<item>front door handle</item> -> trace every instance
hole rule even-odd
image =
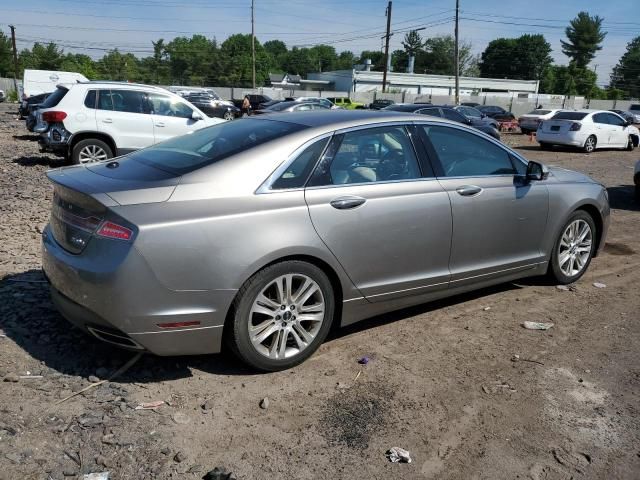
[[[113,122],[111,118],[105,118],[101,121],[103,121],[103,123],[111,123]]]
[[[477,186],[471,185],[465,185],[457,188],[456,191],[459,195],[464,196],[474,196],[482,192],[482,188]]]
[[[344,209],[352,209],[357,207],[365,203],[366,199],[361,197],[353,196],[347,196],[341,197],[335,199],[330,202],[331,206],[337,209],[343,210]]]

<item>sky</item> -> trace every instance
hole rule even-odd
[[[221,42],[233,33],[251,33],[251,0],[20,0],[0,0],[0,29],[9,34],[8,24],[15,24],[18,49],[29,47],[36,41],[45,42],[53,41],[63,46],[65,52],[84,53],[98,59],[108,50],[114,48],[141,56],[151,55],[151,41],[162,37],[167,41],[175,37],[202,34]],[[640,16],[631,14],[631,4],[637,0],[480,0],[460,0],[460,39],[471,43],[474,53],[480,54],[492,39],[503,37],[516,37],[525,33],[543,33],[553,49],[552,56],[557,64],[566,64],[569,60],[562,54],[560,41],[569,22],[581,9],[604,18],[604,29],[608,34],[590,68],[596,68],[599,85],[607,85],[611,71],[633,37],[640,34]],[[350,50],[357,54],[364,50],[380,50],[385,29],[387,0],[255,0],[255,25],[257,38],[261,43],[274,39],[282,40],[289,46],[310,46],[322,43],[333,45],[337,51]],[[454,34],[455,0],[394,0],[392,8],[392,33],[390,51],[403,48],[401,43],[407,30],[427,27],[419,33],[424,37]]]

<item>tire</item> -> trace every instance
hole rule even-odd
[[[626,148],[627,151],[633,151],[635,147],[634,140],[633,142],[633,138],[630,134],[629,136],[628,141]]]
[[[71,159],[72,163],[77,165],[79,164],[92,163],[113,158],[113,152],[110,146],[101,140],[93,138],[89,138],[80,141],[72,148]]]
[[[561,229],[552,251],[548,274],[555,281],[560,284],[569,284],[578,280],[587,270],[595,252],[596,246],[596,228],[592,217],[586,212],[582,210],[576,210],[572,214]],[[578,241],[584,232],[583,227],[589,230],[584,240]],[[571,230],[572,225],[576,225],[576,230]],[[572,239],[572,231],[575,233]],[[581,257],[581,248],[583,249]]]
[[[232,351],[245,363],[259,371],[278,371],[290,368],[301,363],[313,354],[327,336],[332,324],[335,308],[334,292],[328,277],[321,269],[309,263],[301,261],[286,261],[266,267],[248,280],[239,291],[232,308],[232,316],[229,324],[225,328],[225,338]],[[281,286],[280,291],[287,292],[286,283],[291,283],[291,296],[301,298],[302,302],[288,301],[279,294],[277,285]],[[305,313],[305,317],[314,317],[314,320],[299,321],[295,314],[303,308],[309,309],[315,307]],[[258,327],[252,335],[250,331],[251,326]],[[304,298],[313,290],[309,299]],[[307,285],[311,286],[305,291]]]
[[[586,153],[591,153],[596,150],[597,141],[596,137],[594,135],[590,135],[586,140],[582,150]]]
[[[543,150],[551,150],[553,146],[551,144],[540,142],[540,148]]]
[[[520,131],[521,129],[521,134],[526,135],[532,134],[530,133],[533,132],[527,129],[522,129],[521,127]]]
[[[234,119],[234,115],[233,112],[230,112],[228,111],[223,114],[223,119],[229,121],[233,120]]]

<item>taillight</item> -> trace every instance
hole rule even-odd
[[[109,221],[105,221],[100,227],[96,233],[97,235],[108,238],[123,240],[130,240],[132,236],[133,232],[127,228]]]
[[[571,124],[570,131],[579,131],[581,128],[581,124],[576,122],[574,122]]]
[[[42,117],[43,121],[51,123],[62,122],[67,116],[66,112],[58,111],[46,111],[48,112],[43,112]]]

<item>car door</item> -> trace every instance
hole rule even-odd
[[[613,147],[626,147],[628,143],[628,138],[629,138],[626,121],[618,115],[611,113],[606,113],[607,119],[610,126],[610,145]]]
[[[202,127],[202,120],[197,120],[193,118],[194,110],[184,102],[174,97],[160,93],[153,92],[148,94],[148,99],[153,122],[154,136],[155,143],[186,134]]]
[[[118,89],[100,89],[98,93],[98,100],[96,112],[96,122],[98,131],[102,132],[110,136],[116,143],[118,154],[125,153],[152,145],[154,141],[153,121],[146,107],[146,93],[141,91]]]
[[[548,191],[543,182],[525,181],[526,165],[498,143],[466,129],[451,125],[431,125],[420,125],[419,130],[434,164],[438,180],[448,194],[451,203],[453,227],[449,268],[451,272],[451,287],[510,274],[516,271],[531,268],[546,260],[540,248],[545,232],[548,210]]]
[[[592,120],[594,125],[596,137],[597,137],[597,144],[599,147],[606,146],[612,146],[613,127],[615,127],[609,123],[608,113],[600,112],[602,113],[597,113],[592,116]]]
[[[368,300],[374,302],[410,295],[436,292],[447,288],[449,277],[448,264],[451,230],[451,209],[448,196],[425,163],[418,164],[421,150],[415,151],[411,138],[411,126],[400,124],[352,129],[336,133],[304,191],[312,222],[319,236],[343,266],[353,282]]]

